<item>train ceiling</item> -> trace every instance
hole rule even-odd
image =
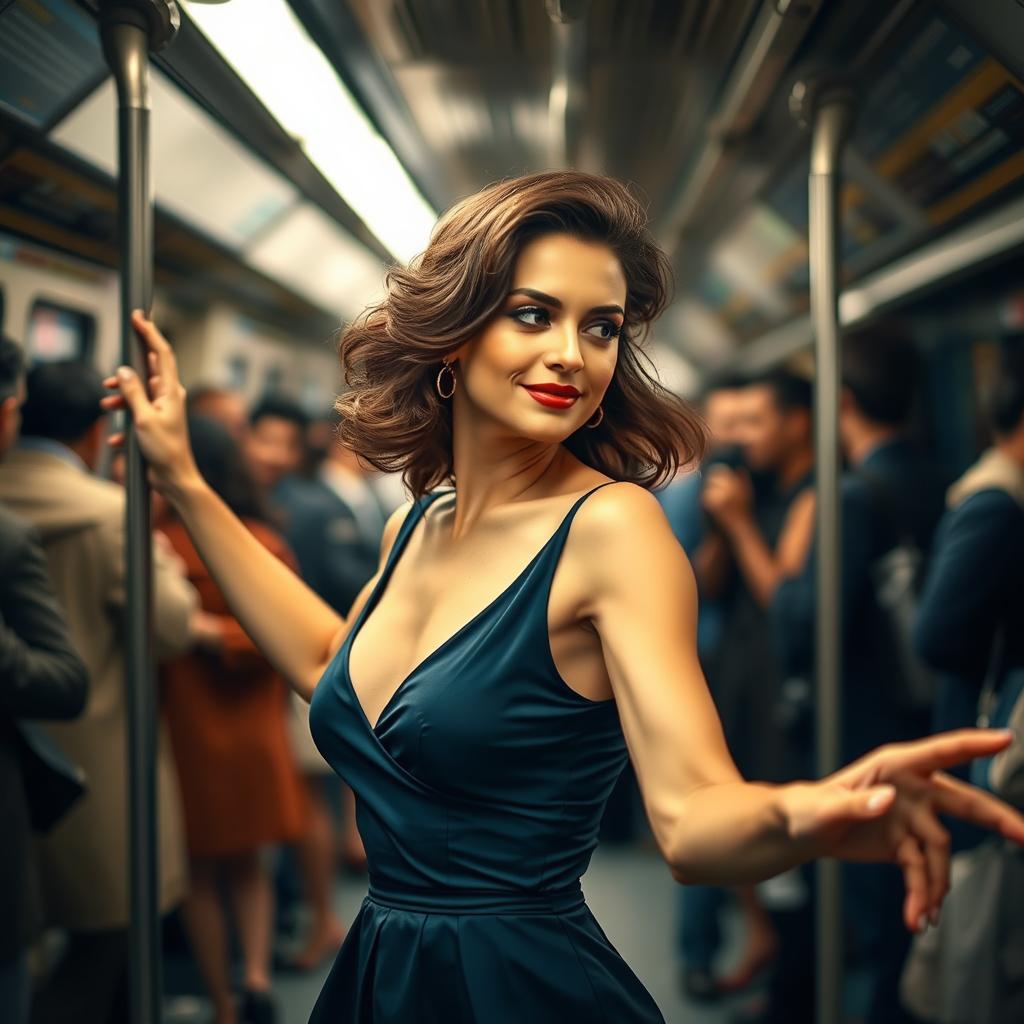
[[[218,34],[211,19],[242,8],[243,0],[220,8],[185,5],[184,27],[174,45],[158,57],[154,143],[165,178],[156,182],[161,226],[193,239],[251,299],[262,290],[274,315],[352,316],[390,259],[407,257],[411,242],[391,236],[346,172],[379,143],[407,176],[414,201],[436,212],[495,178],[556,166],[574,166],[630,180],[647,202],[655,233],[674,259],[678,296],[656,338],[670,382],[686,388],[689,365],[707,369],[801,318],[806,306],[806,136],[788,114],[787,95],[798,77],[826,69],[845,68],[862,97],[859,127],[846,165],[844,279],[852,285],[1013,201],[1024,177],[1022,54],[1009,43],[1024,14],[1016,1],[869,0],[857,5],[824,0],[294,0],[244,0],[246,18]],[[32,218],[96,255],[112,245],[113,99],[95,40],[92,0],[15,0],[0,9],[0,222],[23,234]],[[306,98],[317,118],[299,125],[282,78],[300,89],[309,63],[334,92]],[[78,195],[48,202],[45,180],[31,178],[41,158],[79,180]],[[279,51],[239,51],[238,36],[256,36],[274,17]],[[288,20],[309,48],[309,62],[288,55],[283,35]],[[324,128],[326,147],[310,136]]]

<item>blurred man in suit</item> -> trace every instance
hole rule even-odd
[[[841,600],[844,640],[842,650],[842,760],[847,762],[884,743],[915,738],[927,732],[931,710],[910,708],[901,701],[902,671],[877,598],[873,572],[882,556],[908,541],[927,557],[942,510],[947,479],[943,471],[910,440],[910,429],[922,367],[912,338],[895,322],[879,322],[845,334],[842,347],[842,387],[839,419],[841,442],[850,467],[841,480],[842,549]],[[859,951],[868,982],[866,1020],[871,1024],[906,1024],[911,1018],[900,1006],[897,989],[910,938],[901,920],[902,872],[890,864],[843,866],[853,948]],[[801,570],[790,574],[777,588],[771,605],[774,633],[786,673],[810,679],[813,675],[816,595],[816,551],[813,546]]]
[[[72,719],[83,710],[88,690],[88,670],[72,647],[64,616],[55,597],[37,532],[27,523],[0,507],[0,819],[4,824],[5,841],[0,844],[0,1002],[0,1019],[11,1024],[23,1024],[28,1019],[30,990],[27,949],[42,927],[41,895],[31,848],[31,812],[26,787],[31,769],[16,722],[20,719]],[[20,424],[20,410],[25,394],[22,348],[0,335],[0,462],[15,442]]]
[[[33,1006],[33,1020],[40,1024],[119,1024],[128,1020],[128,926],[130,921],[126,763],[127,735],[123,619],[126,586],[124,552],[125,493],[121,487],[94,475],[105,439],[104,413],[99,403],[105,393],[100,376],[88,365],[71,361],[38,365],[28,373],[21,439],[0,469],[0,500],[39,529],[56,593],[66,614],[74,644],[88,667],[92,687],[85,710],[78,720],[48,727],[58,744],[86,771],[90,791],[40,843],[40,868],[48,923],[70,932],[66,955]],[[178,789],[168,743],[159,743],[157,759],[159,862],[158,896],[161,912],[168,912],[184,895],[187,880]],[[154,546],[154,640],[158,655],[174,655],[189,647],[197,595],[162,549]]]

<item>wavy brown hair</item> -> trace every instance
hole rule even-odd
[[[640,347],[649,326],[663,310],[670,295],[671,271],[667,258],[651,237],[644,208],[623,184],[613,179],[577,172],[550,172],[499,181],[453,207],[441,218],[424,253],[409,267],[394,266],[387,274],[387,297],[350,324],[340,338],[340,356],[347,390],[336,402],[341,443],[381,470],[402,472],[405,486],[417,497],[453,479],[451,405],[440,397],[434,385],[443,358],[479,334],[507,299],[517,258],[525,244],[545,234],[562,233],[607,245],[618,255],[627,285],[625,316],[614,374],[603,399],[604,417],[597,429],[580,428],[562,443],[584,463],[615,479],[632,481],[651,489],[672,478],[679,466],[700,458],[706,444],[701,418],[658,381],[649,359]]]

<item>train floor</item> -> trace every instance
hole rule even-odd
[[[680,993],[678,961],[674,936],[677,925],[678,890],[661,858],[646,845],[599,845],[582,885],[590,908],[617,949],[653,995],[669,1024],[728,1024],[739,1003],[725,1000],[709,1006],[692,1003]],[[192,994],[198,990],[194,974],[182,957],[167,956],[166,989],[183,993],[168,999],[163,1024],[206,1024],[210,1014],[204,999]],[[280,973],[274,976],[274,988],[280,1012],[279,1024],[305,1024],[330,967],[329,961],[318,971],[301,975]],[[338,879],[335,888],[336,907],[343,923],[352,921],[366,892],[365,879],[346,874]],[[737,954],[738,939],[736,923],[731,917],[725,922],[727,941],[724,957],[726,963]]]

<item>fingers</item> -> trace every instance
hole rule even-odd
[[[880,751],[878,756],[886,771],[912,771],[919,774],[928,773],[955,766],[979,757],[991,756],[1007,747],[1013,741],[1012,733],[1002,730],[976,729],[962,729],[921,740],[893,745]]]
[[[132,324],[146,348],[146,388],[142,387],[139,378],[131,368],[121,366],[115,374],[103,380],[104,386],[111,389],[117,388],[119,393],[106,396],[99,401],[105,411],[129,409],[137,422],[140,413],[149,409],[151,399],[156,399],[180,387],[173,350],[153,323],[139,309],[132,312]],[[114,447],[118,447],[112,437],[108,442]]]
[[[127,407],[136,422],[151,409],[151,403],[137,375],[128,367],[121,366],[115,376],[116,384],[120,389],[120,396],[108,396],[101,400],[101,404],[108,409],[121,408]],[[120,401],[110,401],[117,398]]]
[[[881,817],[891,809],[896,796],[896,788],[891,785],[880,785],[864,791],[846,792],[822,813],[822,824],[831,824],[852,819],[861,820]]]
[[[923,930],[928,907],[928,881],[926,859],[916,839],[909,834],[901,842],[897,850],[897,861],[903,870],[906,892],[904,907],[904,919],[909,931],[916,932]]]
[[[154,395],[167,393],[179,385],[176,361],[172,348],[152,321],[148,320],[142,310],[135,310],[132,314],[132,324],[140,338],[147,347],[147,366],[152,376],[156,381]]]
[[[976,787],[937,771],[931,778],[934,805],[940,811],[989,829],[1019,844],[1024,845],[1024,817],[1004,802]]]
[[[910,824],[911,829],[922,845],[927,875],[928,898],[925,912],[933,924],[937,924],[941,905],[949,889],[951,840],[949,834],[935,817],[931,810],[925,807],[920,807],[913,813]]]

